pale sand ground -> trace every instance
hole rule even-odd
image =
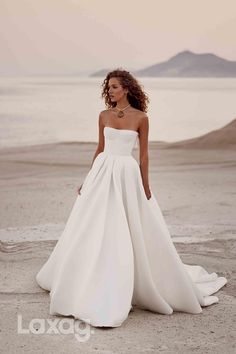
[[[148,353],[235,353],[235,320],[236,304],[235,295],[236,283],[235,278],[236,266],[235,262],[236,206],[235,189],[236,161],[235,150],[202,150],[164,149],[162,144],[150,143],[150,185],[160,205],[179,254],[185,263],[202,265],[210,272],[214,271],[228,279],[228,284],[217,293],[219,303],[203,309],[202,313],[198,315],[179,313],[167,316],[141,310],[135,307],[121,327],[112,329],[101,329],[90,327],[94,331],[86,342],[79,342],[73,334],[17,334],[17,315],[22,315],[23,327],[27,329],[32,318],[51,319],[57,318],[49,315],[49,294],[38,286],[35,280],[35,275],[49,256],[67,220],[77,195],[76,189],[82,182],[89,169],[95,149],[95,144],[62,144],[48,145],[29,148],[7,149],[0,151],[1,177],[0,181],[1,255],[1,291],[0,295],[1,313],[1,349],[6,353]],[[193,243],[181,242],[192,239]],[[136,149],[134,156],[138,157]]]

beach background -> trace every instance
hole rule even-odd
[[[0,147],[21,146],[59,142],[96,142],[98,138],[98,116],[100,111],[106,108],[101,96],[103,77],[75,77],[66,76],[62,77],[0,77],[0,117],[1,121],[0,142]],[[235,102],[236,92],[236,78],[158,78],[140,77],[139,80],[148,94],[150,101],[148,113],[150,124],[149,141],[163,141],[172,142],[199,136],[215,129],[221,128],[235,118],[236,114]]]
[[[136,76],[151,99],[148,114],[150,123],[149,144],[149,164],[150,186],[161,208],[174,243],[184,263],[201,265],[209,271],[227,277],[228,283],[217,294],[219,303],[208,307],[198,316],[181,313],[165,316],[135,308],[122,327],[111,330],[96,329],[85,343],[79,343],[72,334],[18,334],[17,329],[19,314],[23,319],[22,327],[27,328],[32,318],[55,319],[49,313],[49,294],[37,285],[35,276],[52,251],[64,228],[78,194],[76,189],[83,181],[90,168],[97,144],[98,134],[98,115],[105,107],[101,97],[101,85],[105,75],[98,75],[100,69],[122,67],[133,71],[163,62],[173,65],[167,60],[187,47],[198,53],[215,53],[229,61],[236,61],[235,24],[235,5],[232,1],[216,4],[209,0],[190,9],[187,1],[181,0],[178,5],[171,3],[172,11],[160,1],[150,1],[147,7],[135,3],[137,14],[132,13],[132,4],[124,3],[126,10],[118,7],[116,15],[109,3],[102,0],[98,7],[94,2],[76,1],[42,1],[35,7],[26,0],[22,0],[21,8],[15,0],[5,1],[1,12],[2,64],[0,71],[0,251],[0,277],[1,340],[3,352],[66,353],[182,353],[235,353],[236,257],[235,237],[236,233],[236,75],[218,77],[195,75],[182,78],[177,68],[169,70],[172,76]],[[182,52],[181,69],[186,69],[190,53]],[[120,43],[111,51],[107,43]],[[133,152],[138,162],[138,145]],[[153,45],[154,34],[158,50]],[[119,24],[123,14],[122,29]]]

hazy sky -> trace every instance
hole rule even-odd
[[[83,71],[92,71],[104,68],[112,68],[119,66],[130,70],[142,68],[168,59],[179,52],[185,50],[190,50],[196,53],[211,52],[230,60],[236,60],[236,0],[140,0],[121,0],[117,1],[105,0],[0,0],[0,74],[68,74]]]

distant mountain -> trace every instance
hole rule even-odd
[[[104,77],[105,79],[106,74],[113,69],[102,69],[100,70],[95,72],[90,75],[90,77]]]
[[[214,130],[210,132],[199,137],[194,138],[176,142],[165,143],[165,148],[180,148],[187,149],[185,148],[200,149],[236,149],[236,118],[220,129]]]
[[[210,53],[200,54],[196,54],[190,51],[183,51],[167,60],[167,61],[152,65],[140,70],[133,71],[133,74],[137,76],[144,77],[142,76],[149,77],[236,77],[236,61],[230,61]],[[92,74],[91,76],[105,76],[109,70],[107,69],[103,69]]]
[[[196,54],[192,52],[188,51],[184,51],[172,57],[167,61],[157,64],[153,65],[141,70],[136,71],[135,74],[139,76],[164,77],[236,77],[236,61],[230,61],[219,57],[213,54],[208,53],[204,54]]]
[[[102,69],[91,74],[90,77],[105,77],[108,72],[113,70],[116,68],[112,68],[108,69]],[[124,69],[127,70],[131,72],[132,73],[136,73],[134,72],[136,71],[129,68]],[[118,66],[117,67],[118,69]]]

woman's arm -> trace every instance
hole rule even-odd
[[[98,123],[99,131],[98,143],[97,148],[95,152],[94,157],[93,157],[90,169],[91,169],[92,166],[95,159],[99,153],[104,151],[104,131],[103,133],[104,127],[104,120],[102,112],[100,112],[99,117]]]
[[[98,143],[97,148],[93,157],[92,162],[90,168],[91,170],[94,161],[98,154],[104,150],[104,136],[103,131],[104,127],[102,111],[101,113],[100,111],[98,124],[99,128],[99,139]],[[82,188],[83,184],[83,183],[78,187],[77,192],[78,190],[78,194],[82,194],[80,192]]]
[[[148,144],[149,124],[149,120],[147,116],[145,114],[142,119],[139,128],[139,144],[140,148],[139,157],[140,163],[139,163],[142,179],[143,185],[147,199],[151,199],[151,192],[149,186],[149,163],[148,148]]]

